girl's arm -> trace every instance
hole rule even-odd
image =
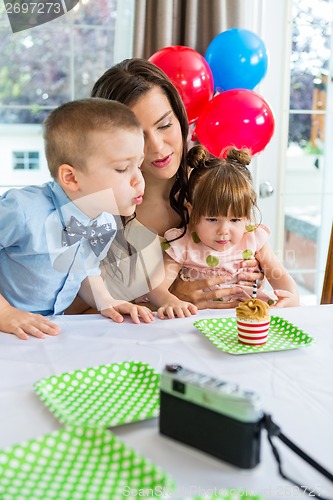
[[[165,276],[161,284],[155,288],[147,295],[151,303],[158,307],[157,314],[160,319],[164,319],[166,315],[169,318],[190,316],[192,314],[196,314],[198,308],[191,303],[180,300],[168,290],[172,284],[176,279],[181,268],[181,264],[172,259],[166,252],[164,255],[164,266]]]
[[[279,299],[275,307],[290,307],[299,305],[299,296],[297,286],[295,282],[283,265],[274,253],[268,242],[266,242],[259,252],[255,255],[268,281],[274,290]]]

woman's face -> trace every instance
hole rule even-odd
[[[183,147],[183,140],[179,121],[173,111],[168,99],[159,86],[155,86],[138,100],[135,105],[131,107],[136,116],[143,127],[145,140],[144,156],[144,160],[141,168],[147,182],[150,177],[166,180],[174,177],[179,167],[182,155]]]

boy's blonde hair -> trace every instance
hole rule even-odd
[[[125,105],[118,102],[100,98],[89,98],[68,102],[60,106],[51,112],[44,122],[44,129],[45,152],[50,173],[53,178],[57,179],[59,166],[63,164],[69,164],[79,170],[85,170],[87,158],[94,153],[96,146],[92,138],[93,132],[102,132],[122,129],[142,131],[141,126],[133,112]]]
[[[237,218],[241,218],[245,217],[250,220],[253,215],[254,209],[257,209],[256,194],[253,187],[251,175],[247,167],[250,163],[251,159],[251,155],[249,149],[243,149],[229,148],[226,158],[218,158],[211,156],[203,146],[199,145],[193,147],[188,154],[188,163],[192,170],[189,181],[189,202],[192,206],[191,217],[191,223],[195,225],[199,223],[201,217],[228,217],[231,215]]]

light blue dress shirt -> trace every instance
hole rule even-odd
[[[0,197],[0,292],[11,305],[19,309],[45,315],[62,314],[75,298],[82,282],[87,276],[100,274],[99,263],[106,255],[113,238],[109,242],[98,257],[93,253],[88,240],[82,239],[67,248],[62,245],[62,232],[73,216],[82,224],[86,226],[95,221],[99,224],[111,224],[113,229],[116,229],[116,222],[111,214],[104,212],[94,220],[86,216],[67,196],[61,187],[53,181],[40,186],[30,186],[20,189],[11,189]]]

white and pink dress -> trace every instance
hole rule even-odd
[[[246,260],[255,258],[256,253],[264,246],[270,235],[270,229],[262,224],[257,226],[248,226],[251,230],[245,232],[240,242],[224,251],[216,251],[202,243],[199,239],[196,233],[190,233],[188,230],[184,236],[174,241],[170,241],[181,235],[183,231],[182,229],[171,229],[166,232],[164,236],[168,243],[163,245],[164,249],[170,257],[181,265],[180,276],[184,281],[191,281],[219,276],[224,279],[229,278],[227,282],[216,286],[225,287],[229,287],[237,283],[239,274],[245,272],[240,264]],[[276,299],[276,296],[271,292],[263,290],[258,290],[257,296],[262,300]],[[252,288],[247,286],[240,285],[250,298],[252,292]],[[232,295],[227,301],[234,300]],[[246,271],[256,270],[255,269],[247,268]]]

